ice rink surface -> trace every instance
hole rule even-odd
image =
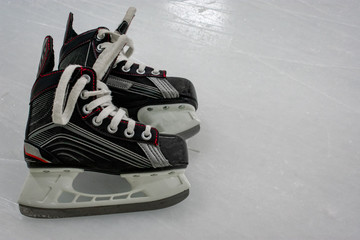
[[[328,239],[360,239],[360,2],[353,0],[252,0],[244,1],[218,0],[212,1],[172,0],[44,1],[0,1],[0,47],[1,51],[0,98],[1,107],[0,126],[1,133],[0,156],[0,240],[35,239],[269,239],[279,240]],[[137,13],[128,33],[135,43],[134,58],[148,65],[168,70],[168,76],[180,76],[188,78],[195,84],[199,100],[198,114],[202,121],[201,133],[188,141],[190,160],[187,175],[192,185],[189,198],[179,204],[169,208],[154,211],[52,220],[33,219],[20,215],[17,201],[28,170],[23,159],[23,142],[30,91],[35,78],[43,40],[46,35],[53,35],[56,59],[60,50],[69,11],[74,12],[74,28],[79,33],[103,25],[115,30],[130,5],[137,7]]]

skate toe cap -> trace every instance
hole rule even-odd
[[[166,78],[173,87],[179,92],[181,98],[182,97],[189,98],[193,100],[195,105],[194,107],[197,108],[197,98],[196,92],[195,88],[193,84],[190,80],[184,78],[176,77],[168,77]]]
[[[188,158],[187,145],[184,139],[178,136],[174,135],[160,135],[159,140],[159,145],[164,156],[169,162],[172,166],[181,168],[182,167],[186,167],[188,163]]]

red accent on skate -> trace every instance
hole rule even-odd
[[[41,75],[41,74],[45,65],[46,62],[50,54],[51,49],[50,48],[50,42],[51,36],[46,36],[45,38],[47,41],[45,45],[46,46],[45,57],[46,55],[45,60],[43,58],[41,59],[42,61],[38,72],[40,77]],[[42,57],[44,57],[43,55]]]
[[[59,70],[55,71],[42,75],[40,75],[39,79],[41,77],[45,77],[51,75],[61,72],[65,71],[63,70]]]
[[[39,76],[36,80],[33,86],[31,91],[33,91],[34,88],[37,83],[38,83],[39,79],[40,79],[47,76],[55,74],[61,72],[65,71],[63,70],[57,70],[59,71],[54,71],[50,73],[42,75]]]
[[[25,155],[29,156],[30,157],[34,158],[44,163],[51,163],[48,161],[43,159],[31,154],[26,152],[25,148],[24,146],[24,151]]]
[[[155,129],[156,133],[155,140],[155,144],[157,147],[158,143],[158,131],[159,130]],[[153,127],[153,129],[154,129],[154,128]]]
[[[86,116],[82,116],[83,120],[84,119],[96,112],[102,109],[98,107],[96,110],[94,110],[87,115]]]
[[[91,68],[80,67],[81,71],[80,74],[83,75],[83,72],[86,71],[91,72],[92,76],[93,91],[94,90],[95,92],[96,88],[95,85],[96,79],[95,75],[94,70],[90,69]]]
[[[66,31],[64,39],[65,40],[68,38],[69,30],[70,23],[72,27],[73,21],[73,15],[70,11],[67,24]],[[68,42],[70,39],[67,41],[65,42],[64,40],[64,44],[66,44],[66,42]]]

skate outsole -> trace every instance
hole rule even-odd
[[[36,218],[56,218],[75,217],[86,216],[101,215],[119,213],[135,212],[140,211],[153,210],[160,209],[172,206],[182,201],[188,197],[189,193],[189,189],[170,197],[164,199],[148,202],[129,204],[116,205],[91,207],[75,208],[58,209],[44,208],[40,208],[23,205],[19,203],[19,208],[21,213],[26,216]]]

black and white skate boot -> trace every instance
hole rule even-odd
[[[192,83],[187,79],[175,77],[167,77],[165,70],[157,70],[142,64],[135,63],[129,59],[130,53],[128,55],[120,53],[108,77],[105,82],[113,93],[113,100],[114,104],[126,108],[130,117],[134,119],[153,126],[163,133],[176,134],[188,139],[200,131],[200,122],[196,114],[197,105],[198,107],[196,92]],[[103,27],[93,29],[78,35],[73,29],[73,16],[71,12],[68,19],[64,40],[64,43],[60,53],[59,69],[63,69],[70,64],[78,64],[90,67],[92,66],[102,51],[104,44],[110,41],[108,29]],[[116,31],[122,35],[126,32],[135,13],[135,8],[130,8],[127,13],[123,21]],[[129,45],[133,46],[130,41]]]
[[[156,209],[171,206],[188,197],[190,185],[183,173],[188,164],[186,143],[180,136],[160,134],[156,129],[128,118],[124,110],[114,106],[111,101],[111,92],[103,82],[98,80],[105,77],[118,53],[128,41],[126,36],[113,33],[111,36],[112,40],[94,64],[94,69],[71,64],[63,70],[53,71],[54,63],[54,55],[51,36],[45,38],[43,50],[36,81],[33,86],[31,93],[30,108],[24,144],[24,154],[30,173],[24,185],[19,201],[20,212],[28,217],[54,218],[104,214]],[[89,172],[97,172],[107,176],[118,176],[127,181],[128,190],[120,192],[98,194],[80,191],[73,183],[77,177]]]

